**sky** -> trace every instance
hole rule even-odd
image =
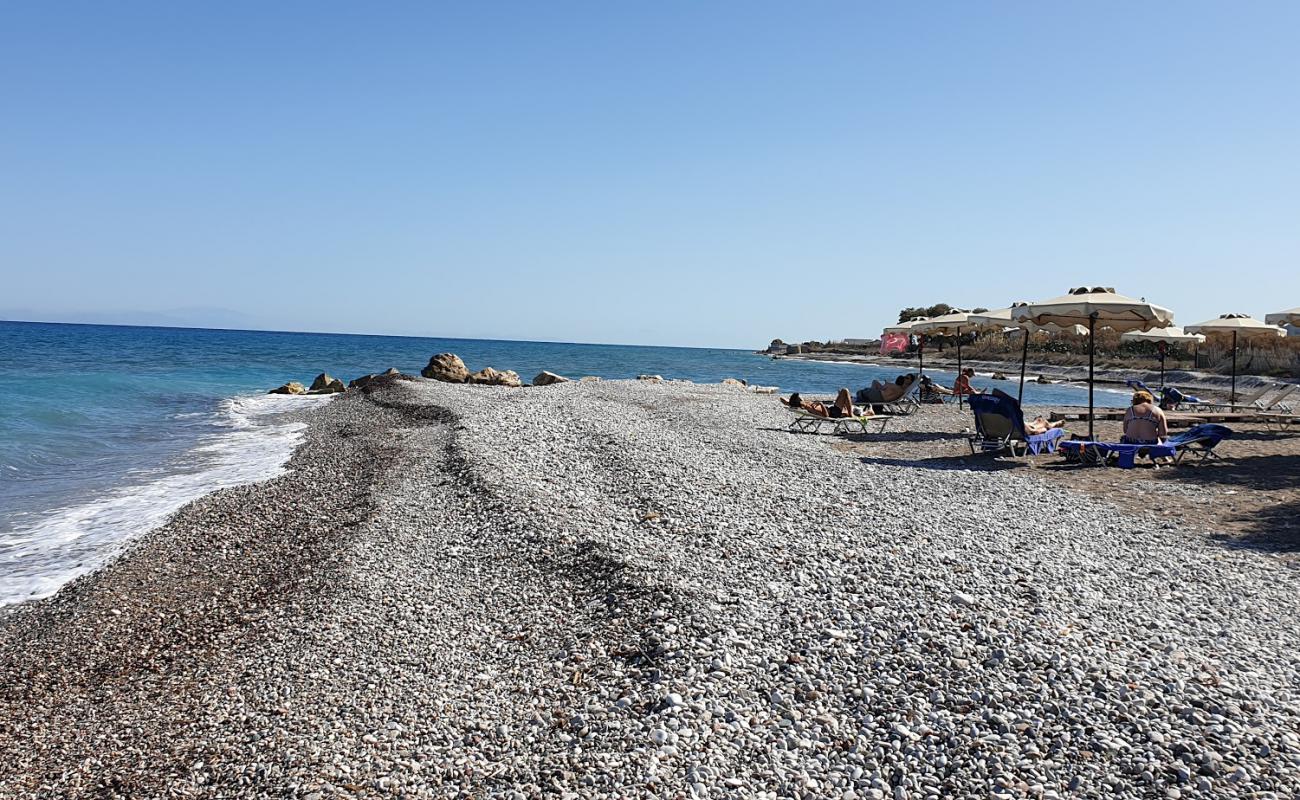
[[[993,3],[562,2],[51,2],[6,4],[0,32],[0,317],[464,337],[761,348],[771,339],[872,338],[907,305],[999,306],[1060,295],[1075,285],[1103,285],[1168,306],[1185,325],[1232,311],[1261,316],[1300,304],[1300,4],[1292,2]]]

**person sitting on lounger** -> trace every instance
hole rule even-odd
[[[1125,412],[1121,442],[1128,444],[1158,444],[1168,436],[1167,420],[1163,411],[1156,404],[1152,395],[1146,391],[1140,390],[1134,393],[1131,406]]]
[[[959,396],[977,394],[981,393],[981,390],[974,389],[970,383],[970,379],[976,374],[972,368],[965,368],[957,377],[952,388],[953,395]]]

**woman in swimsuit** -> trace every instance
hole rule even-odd
[[[1153,396],[1148,392],[1140,390],[1134,393],[1131,406],[1126,410],[1123,425],[1123,434],[1121,441],[1128,444],[1158,444],[1168,436],[1167,420],[1163,411],[1155,403]]]

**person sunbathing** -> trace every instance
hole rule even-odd
[[[871,387],[860,390],[859,395],[860,402],[875,405],[885,404],[894,402],[902,398],[910,388],[915,379],[914,374],[899,375],[893,382],[885,383],[877,379],[873,381]]]
[[[1128,444],[1158,444],[1168,437],[1167,419],[1163,411],[1155,403],[1153,396],[1148,391],[1138,390],[1132,397],[1131,405],[1125,412],[1121,442]]]
[[[1040,415],[1031,421],[1025,421],[1024,427],[1026,435],[1040,435],[1050,430],[1064,427],[1066,421],[1060,420],[1053,422]],[[1018,405],[1018,399],[994,387],[989,394],[995,397],[1003,398]]]
[[[797,392],[792,394],[789,399],[781,398],[783,404],[792,409],[799,409],[814,415],[834,419],[858,416],[869,416],[873,414],[869,409],[860,415],[855,408],[847,388],[841,388],[833,402],[828,405],[820,401],[803,399]]]

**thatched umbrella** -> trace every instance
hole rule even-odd
[[[1216,319],[1195,325],[1185,327],[1186,331],[1205,335],[1226,338],[1230,333],[1232,344],[1232,371],[1230,405],[1235,405],[1236,399],[1235,383],[1237,364],[1237,346],[1239,340],[1250,341],[1283,337],[1287,332],[1281,327],[1263,322],[1244,314],[1225,314]]]
[[[1080,287],[1063,296],[1017,308],[1013,312],[1013,317],[1040,325],[1053,324],[1064,326],[1082,324],[1087,326],[1089,338],[1089,439],[1094,438],[1094,403],[1095,331],[1097,327],[1110,328],[1119,332],[1167,327],[1173,323],[1173,313],[1168,309],[1147,302],[1117,294],[1112,288],[1100,287],[1092,288]]]
[[[1132,331],[1126,332],[1121,335],[1122,340],[1173,343],[1190,343],[1197,344],[1206,340],[1204,335],[1193,333],[1186,333],[1182,328],[1174,326],[1161,329],[1154,329],[1147,331]],[[1164,388],[1165,361],[1162,353],[1160,361],[1160,380],[1161,388]]]
[[[914,334],[918,335],[918,343],[919,375],[923,376],[923,365],[924,335],[917,332],[916,327],[929,319],[925,317],[915,317],[897,325],[888,327],[884,329],[884,333],[898,333],[910,335]]]

